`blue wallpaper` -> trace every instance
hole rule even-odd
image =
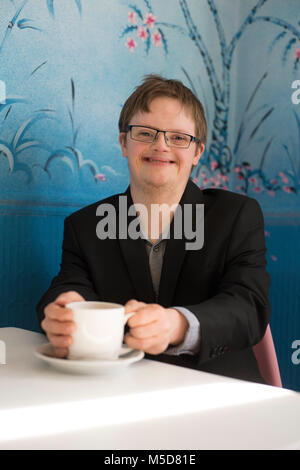
[[[192,175],[199,187],[215,187],[247,194],[259,200],[265,215],[268,252],[268,269],[272,277],[271,296],[273,312],[271,324],[283,379],[284,386],[300,390],[300,366],[292,362],[292,342],[300,338],[300,273],[300,85],[300,12],[298,0],[163,0],[0,0],[0,157],[1,297],[0,326],[16,326],[36,330],[35,304],[58,270],[64,217],[80,207],[125,189],[128,183],[127,161],[122,157],[118,142],[118,118],[123,103],[145,74],[153,72],[180,79],[193,90],[204,104],[209,126],[208,141],[205,153]]]

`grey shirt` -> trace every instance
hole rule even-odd
[[[185,354],[195,355],[200,349],[200,323],[194,314],[184,307],[174,306],[173,308],[179,311],[184,315],[188,322],[189,326],[183,342],[176,346],[169,347],[164,354],[176,355]],[[149,260],[149,263],[153,286],[156,297],[158,297],[159,287],[162,268],[164,255],[167,241],[162,234],[158,240],[153,244],[143,233],[144,237],[145,245]]]

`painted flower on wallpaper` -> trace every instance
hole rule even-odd
[[[133,11],[128,11],[128,22],[131,23],[136,24],[136,13]]]
[[[141,40],[144,45],[147,56],[148,55],[152,44],[156,47],[162,47],[166,55],[168,54],[168,49],[167,40],[162,28],[165,27],[171,27],[172,29],[176,29],[181,32],[184,30],[179,26],[170,24],[163,22],[159,22],[153,12],[150,0],[143,0],[147,11],[143,12],[137,5],[129,5],[128,18],[128,25],[126,26],[121,34],[121,38],[127,37],[125,44],[132,53],[138,45],[137,41]],[[135,32],[136,37],[131,36]]]
[[[137,44],[133,37],[129,38],[128,39],[125,44],[126,44],[126,45],[130,51],[132,53],[137,46]]]
[[[142,41],[145,41],[147,38],[148,40],[149,34],[145,26],[138,26],[138,30],[137,33],[139,37]]]
[[[152,36],[153,41],[155,46],[157,47],[162,45],[162,36],[160,32],[159,31],[155,31],[153,35]]]
[[[129,36],[133,39],[132,33],[137,32],[137,38],[144,42],[146,54],[150,51],[151,45],[163,47],[165,54],[169,54],[165,29],[173,29],[188,38],[196,48],[205,67],[214,102],[214,116],[209,118],[209,127],[211,131],[208,145],[198,166],[194,172],[194,180],[202,187],[217,187],[223,189],[233,188],[238,192],[259,194],[264,192],[272,197],[280,190],[289,194],[300,192],[300,121],[298,115],[294,112],[299,132],[295,155],[290,148],[283,146],[288,168],[282,168],[281,175],[268,175],[265,169],[266,163],[274,147],[274,137],[266,139],[264,129],[265,124],[275,111],[275,106],[266,103],[254,110],[255,99],[268,75],[267,71],[255,85],[244,110],[234,141],[230,143],[228,130],[229,126],[231,98],[231,72],[234,55],[241,38],[256,23],[266,23],[278,31],[268,48],[270,54],[279,43],[284,46],[281,52],[282,66],[286,65],[288,59],[293,61],[293,72],[298,69],[300,58],[300,22],[297,27],[278,17],[257,14],[269,0],[257,0],[232,37],[228,38],[214,0],[207,0],[207,4],[212,16],[220,50],[220,56],[213,57],[202,33],[196,25],[188,4],[188,0],[178,0],[178,5],[182,12],[186,27],[161,21],[160,16],[155,14],[150,0],[141,0],[134,5],[128,6],[135,20],[135,24],[130,23],[122,32],[121,37]],[[259,161],[255,168],[243,156],[245,150],[255,144],[257,139],[266,140]],[[187,71],[181,67],[193,91],[197,96],[197,89]],[[208,109],[204,96],[203,100],[208,117]],[[130,48],[131,52],[137,48]],[[143,27],[143,35],[140,34]]]
[[[153,28],[156,21],[156,17],[151,13],[147,13],[145,19],[145,24],[147,25],[151,28]]]

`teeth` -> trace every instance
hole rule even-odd
[[[158,159],[148,158],[147,160],[151,162],[165,162],[163,161]],[[167,162],[165,163],[174,163],[171,161]]]

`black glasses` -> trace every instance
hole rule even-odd
[[[132,125],[128,125],[125,132],[130,132],[130,135],[133,140],[142,142],[149,143],[153,142],[157,137],[160,132],[164,134],[165,142],[167,146],[172,147],[185,148],[185,149],[189,147],[191,142],[193,141],[199,144],[201,141],[195,137],[188,134],[178,132],[170,131],[165,131],[153,128],[146,126]]]

